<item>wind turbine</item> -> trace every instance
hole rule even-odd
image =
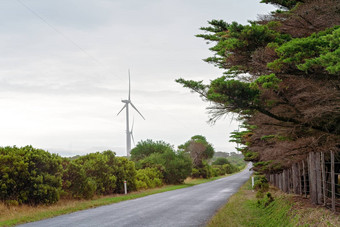
[[[130,156],[131,146],[131,139],[133,127],[131,131],[130,132],[129,123],[129,105],[131,105],[144,120],[145,120],[144,116],[140,113],[138,109],[135,107],[131,101],[130,96],[131,91],[130,78],[130,70],[128,71],[129,77],[129,88],[128,99],[126,100],[120,100],[124,103],[125,103],[122,109],[118,112],[117,117],[124,109],[125,107],[126,111],[126,149],[128,158]]]

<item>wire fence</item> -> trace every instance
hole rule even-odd
[[[307,160],[302,161],[294,164],[289,168],[284,170],[280,173],[272,174],[267,175],[269,182],[284,192],[287,193],[297,194],[310,199],[313,204],[322,205],[330,209],[335,212],[340,212],[340,170],[339,153],[335,154],[332,150],[330,153],[321,153],[313,152],[309,153]],[[338,159],[335,161],[335,156]]]

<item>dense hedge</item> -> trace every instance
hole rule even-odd
[[[108,150],[108,151],[92,153],[79,157],[73,160],[69,160],[63,176],[64,183],[63,188],[68,195],[75,198],[91,198],[95,195],[105,195],[115,193],[124,193],[124,180],[127,181],[128,190],[133,192],[136,188],[136,172],[134,163],[122,157],[116,157],[114,152]]]
[[[19,148],[15,147],[0,147],[0,199],[8,204],[22,204],[22,203],[35,205],[40,204],[51,204],[57,202],[61,195],[68,197],[89,199],[95,195],[99,195],[115,193],[120,193],[124,191],[124,181],[126,179],[129,191],[136,190],[136,170],[133,162],[121,157],[116,157],[114,152],[108,151],[93,153],[78,157],[74,159],[64,158],[40,149],[36,149],[31,146]]]
[[[144,189],[152,188],[156,187],[161,186],[163,185],[162,178],[163,180],[163,176],[161,172],[161,171],[156,168],[152,168],[148,167],[149,168],[141,169],[137,170],[136,180],[136,184],[137,190]]]
[[[176,152],[173,147],[169,144],[162,141],[157,141],[155,142],[149,139],[149,140],[139,142],[135,148],[131,152],[131,160],[135,160],[137,169],[144,169],[149,167],[156,168],[162,173],[164,183],[171,184],[178,184],[183,182],[191,173],[192,165],[192,161],[188,153],[181,151]]]
[[[61,163],[62,159],[58,155],[52,154],[40,149],[36,149],[30,146],[19,148],[15,147],[0,147],[0,199],[3,201],[10,202],[25,203],[35,205],[40,203],[49,204],[56,203],[59,199],[62,182],[62,168]]]

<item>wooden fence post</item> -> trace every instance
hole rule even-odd
[[[304,192],[306,199],[307,197],[307,180],[305,168],[305,163],[306,162],[302,161],[303,171],[304,185]]]
[[[317,204],[317,183],[315,167],[315,154],[314,152],[310,152],[309,155],[309,171],[310,175],[309,179],[310,183],[310,194],[311,202],[315,204]]]
[[[323,195],[322,194],[322,185],[321,170],[320,157],[320,153],[315,153],[315,165],[316,179],[316,183],[317,191],[316,189],[317,199],[317,204],[322,204]]]
[[[326,205],[326,180],[325,167],[325,163],[324,154],[325,153],[321,152],[321,163],[322,179],[323,195],[323,203],[325,207]]]
[[[335,211],[335,175],[334,168],[335,170],[334,161],[334,151],[331,151],[331,179],[332,195],[332,209],[334,213]]]
[[[285,175],[286,177],[286,170],[283,170],[282,177],[283,181],[282,179],[282,189],[283,187],[282,191],[285,192],[286,192],[286,187],[287,183],[285,179],[286,179]]]
[[[298,194],[299,192],[299,187],[298,183],[299,185],[298,172],[298,168],[296,163],[292,165],[292,170],[293,186],[293,192],[294,194]]]
[[[284,183],[285,181],[284,187],[285,185],[284,191],[285,193],[289,193],[289,171],[290,170],[286,169],[284,171]]]
[[[299,161],[297,165],[298,165],[297,169],[298,167],[298,180],[299,184],[298,182],[299,186],[299,194],[302,195],[303,194],[302,190],[302,186],[301,171],[301,165]]]
[[[283,190],[283,172],[279,174],[279,187],[282,192]]]

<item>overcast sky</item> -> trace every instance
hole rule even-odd
[[[127,98],[128,90],[128,69],[131,69],[131,100],[145,117],[145,121],[133,110],[130,114],[130,122],[134,117],[134,137],[136,142],[148,139],[163,140],[176,147],[197,134],[204,135],[217,151],[234,152],[235,144],[228,142],[230,132],[238,129],[238,123],[227,118],[219,121],[213,126],[207,124],[208,116],[205,109],[209,104],[202,101],[197,94],[193,94],[173,81],[177,78],[181,78],[208,81],[221,76],[222,72],[201,60],[212,55],[204,40],[194,37],[200,32],[199,28],[208,25],[207,21],[214,19],[222,19],[228,22],[236,21],[243,24],[256,19],[258,14],[266,14],[275,9],[271,5],[259,4],[259,0],[18,0],[0,0],[0,146],[19,146],[32,145],[65,156],[70,156],[111,149],[119,155],[125,155],[125,111],[117,116],[118,111],[124,106],[121,100]]]

